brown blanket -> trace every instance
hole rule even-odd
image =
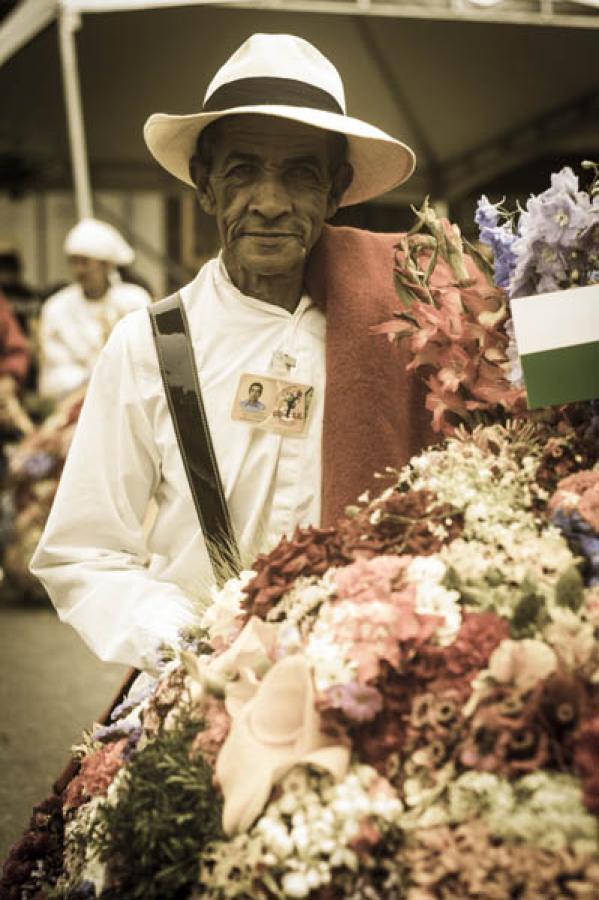
[[[306,278],[307,287],[315,302],[326,311],[327,325],[326,359],[327,373],[323,435],[323,490],[322,525],[332,525],[365,488],[381,489],[373,475],[389,466],[402,466],[414,454],[436,439],[431,429],[430,415],[424,407],[425,389],[417,376],[404,370],[410,358],[406,345],[391,344],[385,336],[370,336],[369,326],[388,320],[398,307],[393,281],[393,248],[400,237],[396,234],[379,234],[348,228],[326,226],[311,255]]]

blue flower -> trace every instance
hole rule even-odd
[[[498,225],[499,216],[498,205],[491,204],[486,196],[482,195],[478,202],[475,214],[475,221],[479,226],[479,233],[480,241],[491,247],[494,259],[494,279],[497,286],[506,289],[508,286],[517,261],[513,248],[516,238],[508,221]]]
[[[589,586],[599,585],[599,534],[595,533],[590,524],[583,519],[576,510],[567,513],[559,507],[551,517],[551,521],[563,534],[572,550],[586,559],[590,567]]]
[[[96,900],[96,892],[95,885],[90,880],[84,880],[77,885],[68,889],[65,895],[65,900]]]

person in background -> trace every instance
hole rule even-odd
[[[11,400],[17,400],[19,391],[26,379],[31,360],[31,356],[28,342],[5,296],[0,290],[0,410],[5,413],[8,408],[15,408]],[[18,416],[21,424],[25,425],[25,420]]]
[[[113,226],[93,218],[87,218],[80,221],[67,235],[64,246],[73,278],[72,282],[48,298],[42,308],[39,327],[40,364],[39,379],[39,391],[42,396],[58,400],[85,385],[88,381],[98,357],[116,323],[128,313],[146,306],[152,301],[149,293],[142,287],[122,281],[117,267],[131,265],[135,252]]]
[[[10,242],[0,241],[0,290],[9,302],[11,309],[21,328],[27,337],[34,339],[34,325],[38,317],[41,303],[40,296],[23,280],[22,261],[16,246]]]
[[[5,296],[0,291],[0,485],[2,485],[6,467],[4,452],[5,444],[19,439],[22,435],[30,432],[33,426],[27,414],[21,406],[19,397],[20,391],[26,380],[31,360],[29,344],[18,323]]]
[[[30,354],[28,373],[25,381],[22,386],[26,392],[35,392],[37,388],[37,376],[38,370],[37,361],[38,349],[37,334],[41,301],[40,295],[24,281],[23,277],[21,256],[16,246],[10,242],[0,241],[0,290],[4,295],[10,306],[12,312],[29,344]]]

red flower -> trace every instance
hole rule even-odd
[[[583,783],[583,799],[590,812],[599,815],[599,713],[595,712],[595,714],[581,725],[574,738],[575,746],[574,759],[575,767],[580,775]]]
[[[426,556],[438,551],[444,541],[434,534],[432,526],[442,523],[447,532],[446,542],[457,538],[463,531],[463,516],[447,504],[439,504],[432,492],[412,490],[407,492],[393,491],[388,497],[376,499],[353,518],[343,520],[337,527],[344,554],[351,557],[369,557],[380,555],[400,553],[418,556]]]
[[[257,573],[244,589],[248,599],[243,602],[248,618],[253,615],[265,618],[268,613],[291,587],[294,581],[301,576],[322,576],[329,567],[345,565],[353,560],[343,552],[336,529],[332,528],[321,529],[310,527],[305,529],[297,528],[290,540],[284,537],[270,553],[259,555],[253,566]]]
[[[65,809],[77,808],[95,796],[105,795],[116,774],[124,763],[122,752],[127,744],[127,738],[123,738],[117,741],[104,746],[82,760],[79,773],[69,783],[64,794],[64,805]]]
[[[481,669],[485,668],[492,652],[509,634],[509,625],[507,621],[491,612],[475,613],[465,612],[459,631],[453,643],[445,648],[432,645],[422,645],[411,663],[411,669],[416,678],[427,681],[440,677],[471,680]]]

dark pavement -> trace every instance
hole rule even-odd
[[[46,797],[51,791],[52,783],[67,763],[70,747],[105,709],[124,677],[125,667],[100,663],[70,626],[61,624],[49,603],[9,602],[0,599],[0,861],[4,860],[10,846],[26,826],[33,805]]]

